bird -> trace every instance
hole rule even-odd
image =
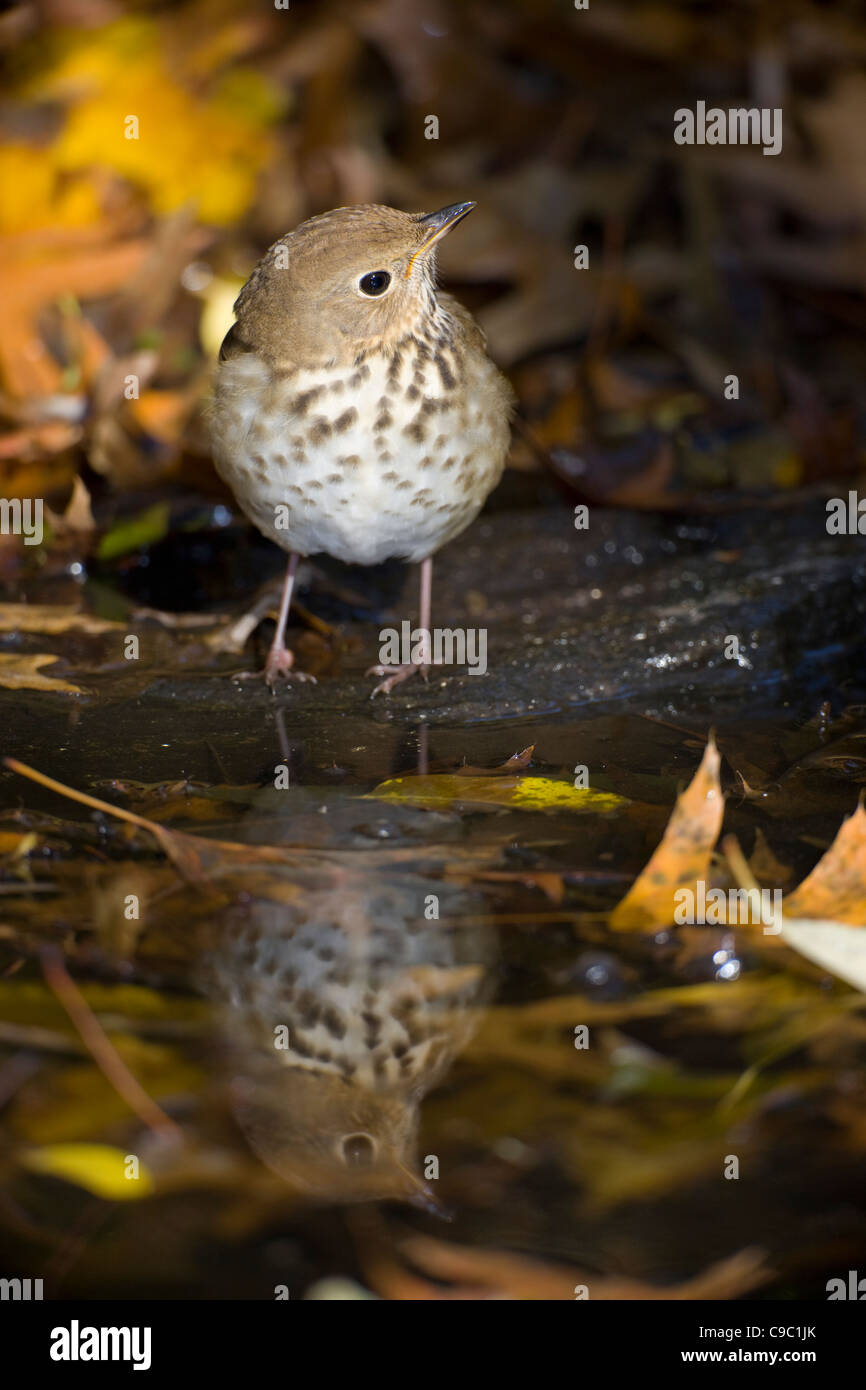
[[[442,1079],[473,1033],[491,988],[491,943],[488,931],[468,914],[477,906],[474,895],[463,888],[378,863],[361,869],[334,855],[285,879],[275,875],[256,880],[208,930],[195,967],[196,985],[217,1007],[218,1029],[231,1106],[242,1133],[263,1163],[296,1191],[318,1200],[346,1202],[393,1199],[436,1210],[435,1193],[420,1171],[415,1153],[421,1101]],[[432,893],[446,923],[428,916]]]
[[[431,662],[432,555],[470,526],[501,476],[508,452],[515,393],[488,356],[485,336],[466,307],[436,285],[436,253],[441,240],[477,206],[469,200],[417,215],[376,203],[342,207],[310,218],[273,244],[256,266],[234,304],[235,321],[221,345],[209,411],[214,464],[249,520],[289,554],[277,625],[263,675],[272,691],[280,678],[313,680],[297,667],[284,639],[300,557],[323,553],[350,564],[372,566],[393,558],[420,564],[420,663],[373,667],[369,673],[384,677],[371,694],[386,693],[419,671],[426,679]]]

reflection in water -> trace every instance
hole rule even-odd
[[[229,1048],[233,1105],[242,1130],[262,1160],[295,1187],[324,1200],[350,1201],[390,1197],[425,1203],[433,1201],[418,1166],[415,1150],[420,1100],[442,1077],[470,1037],[487,976],[482,946],[488,934],[476,925],[460,926],[459,917],[478,907],[465,892],[413,876],[337,869],[284,903],[256,896],[229,913],[203,963],[203,987],[222,1004],[223,1031]]]

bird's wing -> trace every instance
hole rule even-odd
[[[219,353],[219,362],[225,362],[252,351],[251,346],[240,336],[239,325],[236,323],[231,326],[222,342]]]

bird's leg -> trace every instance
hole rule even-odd
[[[285,634],[299,558],[297,552],[290,552],[282,594],[276,630],[267,658],[264,674],[265,681],[272,689],[278,677],[315,682],[315,678],[307,673],[294,670],[294,654],[285,646]]]
[[[387,677],[374,688],[371,694],[372,699],[379,693],[389,693],[394,686],[418,674],[427,680],[432,657],[431,611],[432,599],[432,580],[433,562],[432,557],[427,557],[422,563],[420,569],[420,579],[419,628],[423,632],[426,660],[420,664],[413,663],[397,666],[375,665],[365,673]]]
[[[290,554],[282,592],[276,631],[268,655],[263,675],[268,686],[272,689],[280,677],[294,680],[315,682],[315,677],[307,673],[294,669],[294,654],[285,646],[285,632],[291,603],[299,557],[296,552]]]
[[[282,592],[285,580],[281,578],[278,583],[271,579],[259,588],[249,609],[226,626],[206,636],[204,640],[214,652],[237,655],[242,652],[253,632],[274,607],[277,592]],[[292,612],[313,630],[333,642],[339,638],[338,630],[310,612],[293,596]],[[357,602],[357,595],[348,594],[349,601]]]

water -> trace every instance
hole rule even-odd
[[[657,845],[678,792],[697,768],[708,730],[707,716],[647,717],[636,709],[436,725],[365,703],[327,720],[281,696],[245,719],[241,706],[124,697],[46,708],[4,695],[5,747],[68,785],[212,841],[282,847],[282,863],[211,848],[200,883],[184,885],[147,836],[21,780],[6,779],[6,831],[36,831],[31,877],[5,860],[2,1093],[9,1145],[2,1219],[10,1259],[59,1296],[270,1298],[279,1283],[295,1298],[333,1274],[391,1297],[409,1296],[420,1271],[403,1242],[413,1232],[477,1251],[518,1253],[587,1276],[678,1282],[747,1247],[759,1247],[777,1272],[770,1296],[821,1296],[825,1280],[862,1259],[866,1229],[862,1191],[864,1017],[850,989],[750,928],[681,927],[646,936],[610,933],[603,919]],[[725,826],[750,854],[759,830],[784,887],[799,883],[855,804],[865,768],[863,710],[785,708],[713,711],[727,801]],[[577,764],[589,767],[592,786],[628,799],[606,815],[508,809],[422,808],[366,798],[385,779],[470,765],[491,769],[533,744],[531,774],[570,783]],[[101,1075],[41,975],[39,949],[60,942],[80,987],[127,1065],[185,1135],[179,1151],[154,1137]],[[96,1142],[138,1156],[156,1193],[116,1203],[25,1166],[33,1146]],[[140,923],[123,919],[129,893],[141,901]],[[588,1027],[589,1048],[574,1047],[577,1028]],[[288,1028],[288,1048],[273,1048],[278,1027]],[[438,899],[439,920],[424,915],[431,893]],[[288,767],[287,788],[273,786],[279,768]],[[740,1177],[724,1177],[734,1155]]]

